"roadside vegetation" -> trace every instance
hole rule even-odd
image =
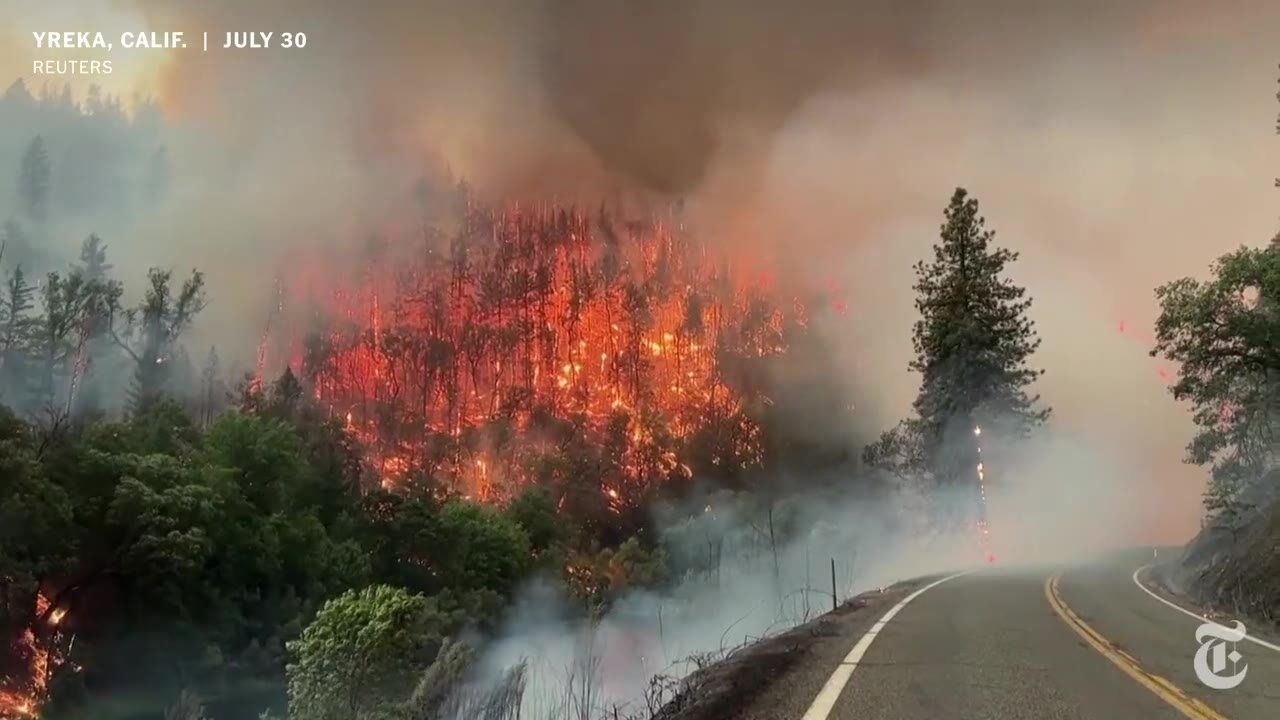
[[[1280,232],[1262,248],[1243,247],[1214,261],[1209,279],[1182,278],[1156,289],[1161,311],[1156,324],[1156,345],[1151,353],[1179,362],[1179,373],[1171,389],[1175,398],[1191,405],[1197,432],[1187,447],[1186,461],[1207,468],[1210,476],[1204,499],[1206,518],[1202,532],[1188,545],[1170,577],[1171,585],[1213,610],[1242,615],[1275,628],[1280,627],[1280,237]],[[1280,135],[1280,115],[1275,128]]]

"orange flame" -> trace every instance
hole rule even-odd
[[[660,222],[622,223],[602,212],[597,216],[562,208],[488,210],[469,202],[458,231],[445,253],[432,244],[398,243],[354,274],[345,266],[330,274],[299,272],[296,296],[321,299],[328,330],[308,341],[287,333],[275,341],[314,386],[314,397],[361,441],[383,483],[391,486],[415,468],[449,481],[456,492],[494,501],[513,495],[526,481],[523,456],[540,450],[539,417],[564,420],[606,446],[611,436],[623,442],[614,459],[624,472],[614,491],[627,498],[655,477],[689,477],[689,462],[680,455],[682,442],[712,423],[721,422],[735,441],[718,465],[747,467],[760,462],[759,429],[744,415],[748,403],[765,400],[734,359],[764,358],[785,352],[784,326],[807,323],[801,302],[774,303],[772,275],[733,272],[694,240]],[[506,422],[523,442],[511,444],[478,431]],[[739,275],[766,283],[737,282]],[[272,321],[273,333],[287,323]]]

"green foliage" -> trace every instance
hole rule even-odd
[[[467,591],[489,591],[508,594],[529,565],[531,559],[530,540],[522,527],[509,516],[493,508],[473,502],[454,500],[446,503],[440,510],[437,520],[438,563],[441,581],[446,587]]]
[[[123,328],[123,334],[113,332],[113,338],[119,348],[127,354],[134,364],[134,376],[131,391],[131,407],[136,412],[145,409],[150,403],[160,400],[169,387],[170,376],[178,339],[204,307],[206,300],[203,274],[195,269],[176,291],[172,285],[172,272],[152,267],[148,272],[148,286],[142,303],[126,310],[113,305],[112,315],[118,314]]]
[[[174,456],[182,456],[201,445],[201,436],[180,404],[170,397],[159,400],[145,411],[132,417],[127,427],[127,445],[137,453],[156,453]]]
[[[524,491],[512,501],[506,512],[525,532],[529,540],[530,548],[534,554],[541,554],[565,541],[567,536],[562,520],[557,517],[555,503],[550,494],[545,488],[534,486]]]
[[[35,453],[30,429],[0,405],[0,580],[0,647],[8,651],[0,652],[0,691],[29,692],[32,684],[25,670],[31,659],[24,646],[13,644],[13,640],[36,622],[36,595],[45,580],[65,574],[74,564],[76,547],[74,542],[72,504],[66,491],[49,480]]]
[[[1151,353],[1179,363],[1179,375],[1171,390],[1176,399],[1190,401],[1198,431],[1188,447],[1187,461],[1212,467],[1212,480],[1204,502],[1209,511],[1231,517],[1270,501],[1280,490],[1264,478],[1276,465],[1277,438],[1275,424],[1280,415],[1280,327],[1280,245],[1273,244],[1263,249],[1242,248],[1219,258],[1213,267],[1213,277],[1205,282],[1186,277],[1166,284],[1155,291],[1162,311],[1156,322],[1156,344]]]
[[[25,352],[34,334],[38,319],[29,313],[34,307],[35,287],[30,284],[20,264],[14,270],[5,285],[5,293],[0,306],[0,374],[0,396],[12,405],[23,388],[22,384],[31,361]]]
[[[601,606],[610,602],[627,590],[636,588],[653,587],[666,579],[668,572],[667,555],[663,549],[648,546],[635,536],[614,548],[606,548],[591,552],[577,553],[569,559],[568,578],[572,590],[594,606]]]
[[[66,274],[51,272],[46,275],[39,291],[39,314],[31,312],[36,308],[35,290],[19,265],[8,279],[5,296],[0,304],[0,393],[9,404],[38,413],[44,422],[65,418],[72,410],[74,394],[83,380],[89,359],[96,347],[94,341],[105,334],[109,313],[122,294],[121,284],[103,277],[89,277],[77,268]]]
[[[114,535],[124,539],[117,547],[117,556],[110,570],[118,576],[139,616],[154,612],[183,616],[197,613],[190,603],[202,599],[205,590],[202,571],[216,549],[209,533],[222,518],[220,500],[212,489],[195,482],[164,487],[160,484],[150,486],[139,479],[127,476],[122,478],[107,512],[107,524]]]
[[[45,440],[53,445],[38,455],[32,431],[6,411],[0,418],[0,573],[16,581],[5,586],[3,628],[7,640],[35,625],[35,591],[43,589],[77,633],[71,661],[85,667],[87,683],[56,682],[60,696],[50,705],[66,716],[80,716],[79,698],[87,688],[111,688],[113,693],[174,693],[187,682],[212,691],[214,714],[220,716],[228,687],[247,694],[265,678],[282,677],[285,641],[294,638],[324,599],[369,581],[368,555],[351,532],[350,516],[359,511],[354,503],[327,506],[322,518],[316,506],[294,501],[302,497],[346,498],[345,493],[322,491],[323,483],[347,483],[350,479],[318,470],[303,457],[298,427],[279,419],[230,413],[201,435],[176,403],[159,399],[123,423],[97,423],[76,432]],[[7,651],[0,662],[21,664],[22,659]]]
[[[409,696],[419,675],[428,668],[439,650],[449,622],[430,599],[401,589],[377,584],[359,591],[349,591],[325,603],[299,639],[287,645],[292,659],[288,667],[289,716],[292,720],[359,720],[394,717],[395,709]]]
[[[289,501],[288,490],[301,485],[307,469],[300,453],[298,439],[283,422],[263,417],[232,412],[220,416],[206,432],[204,445],[208,464],[232,470],[231,474],[240,492],[259,512],[270,513],[280,509]]]

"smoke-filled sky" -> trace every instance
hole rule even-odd
[[[78,51],[78,57],[111,57],[116,72],[97,81],[111,92],[155,97],[173,129],[174,194],[168,204],[109,237],[118,262],[197,265],[208,271],[212,297],[208,321],[220,330],[260,324],[261,299],[280,251],[300,247],[316,253],[348,240],[404,199],[411,180],[427,164],[443,164],[495,198],[685,199],[693,224],[728,249],[776,267],[794,283],[834,283],[849,290],[851,311],[827,328],[862,397],[886,425],[906,412],[917,380],[909,374],[912,263],[928,252],[951,189],[961,184],[976,194],[999,241],[1023,253],[1010,273],[1030,290],[1043,345],[1037,361],[1048,371],[1039,389],[1055,408],[1054,427],[1106,458],[1117,479],[1151,489],[1135,523],[1150,536],[1175,540],[1196,528],[1202,475],[1178,462],[1192,426],[1167,393],[1160,363],[1147,357],[1155,285],[1179,276],[1204,273],[1212,259],[1235,246],[1269,241],[1277,226],[1275,96],[1280,49],[1280,2],[943,0],[626,2],[607,0],[301,1],[17,0],[0,14],[0,71],[30,80],[31,59],[74,56],[33,49],[32,30],[179,30],[217,42],[228,30],[306,31],[307,48],[238,51]]]

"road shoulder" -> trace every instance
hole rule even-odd
[[[1144,563],[1138,556],[1119,556],[1107,562],[1072,568],[1062,574],[1060,588],[1063,602],[1094,628],[1114,646],[1121,649],[1145,669],[1166,679],[1187,694],[1204,703],[1222,715],[1233,718],[1280,718],[1280,653],[1243,641],[1236,646],[1249,666],[1248,675],[1239,687],[1228,690],[1213,690],[1198,681],[1194,667],[1194,658],[1199,647],[1195,629],[1204,621],[1167,606],[1149,595],[1133,581],[1133,571]]]
[[[866,592],[846,601],[838,608],[790,630],[736,650],[726,657],[691,674],[682,684],[682,692],[656,715],[659,720],[776,720],[780,718],[800,717],[827,680],[831,671],[847,654],[850,646],[868,630],[882,614],[912,592],[937,578],[929,577],[905,581],[884,589]]]

